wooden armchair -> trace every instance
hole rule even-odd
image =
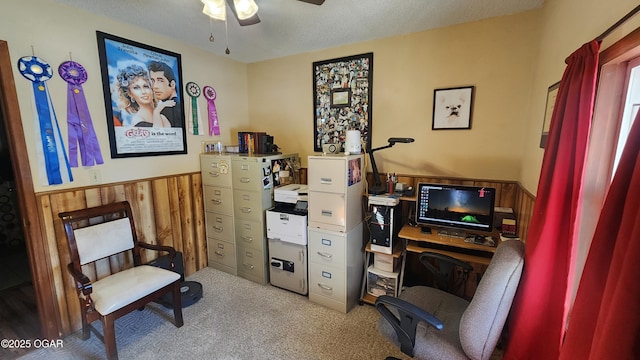
[[[82,321],[83,339],[88,339],[92,330],[104,343],[108,359],[118,359],[115,336],[114,321],[119,318],[136,309],[142,309],[146,304],[159,298],[168,293],[173,293],[173,302],[174,323],[176,327],[181,327],[183,323],[180,289],[181,275],[173,271],[141,264],[141,249],[147,249],[168,252],[173,258],[177,252],[171,247],[148,244],[137,241],[133,216],[128,202],[120,202],[96,207],[61,213],[59,215],[63,223],[70,252],[70,262],[68,269],[75,281],[82,311]],[[111,273],[98,279],[92,279],[83,272],[83,266],[112,256],[114,254],[125,260],[121,270],[111,267]],[[103,328],[102,337],[90,323],[99,319]],[[171,268],[176,268],[172,259]]]

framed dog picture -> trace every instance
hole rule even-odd
[[[471,129],[471,119],[474,90],[474,86],[468,86],[462,87],[438,89],[434,90],[433,117],[432,130],[450,129]]]

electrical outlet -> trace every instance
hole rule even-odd
[[[99,170],[90,170],[89,173],[89,181],[91,185],[101,184],[101,178]]]

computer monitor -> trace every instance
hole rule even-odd
[[[423,232],[430,232],[431,226],[455,229],[473,230],[481,232],[492,232],[495,198],[495,188],[458,185],[419,183],[417,187],[416,212],[416,222],[423,227]]]

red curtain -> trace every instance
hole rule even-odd
[[[632,127],[614,178],[607,195],[589,252],[570,319],[565,341],[561,351],[561,359],[640,359],[640,353],[640,270],[640,209],[640,112]]]
[[[567,66],[561,80],[550,126],[548,141],[544,155],[536,199],[526,244],[525,267],[519,288],[515,298],[509,323],[510,337],[503,359],[554,359],[558,357],[565,327],[566,315],[570,299],[569,284],[575,256],[574,236],[576,236],[582,190],[582,179],[593,108],[598,65],[599,42],[593,41],[584,45],[566,59]]]

